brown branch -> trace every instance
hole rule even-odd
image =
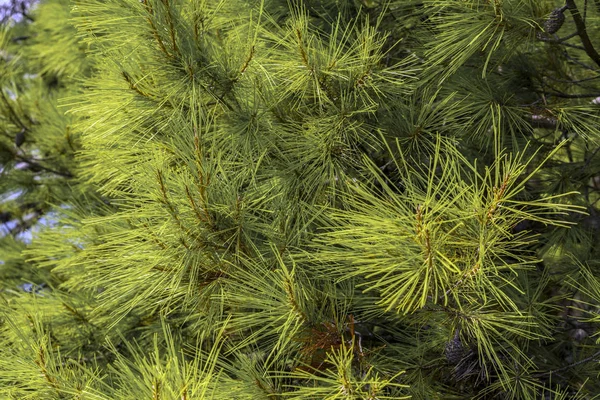
[[[174,52],[180,54],[181,54],[177,45],[175,33],[175,30],[171,13],[171,9],[170,5],[169,0],[163,0],[164,5],[167,9],[167,19],[169,26],[169,31],[173,47]]]
[[[200,212],[196,203],[193,198],[187,185],[185,185],[185,187],[186,195],[198,220],[204,223],[206,223],[210,218],[207,216],[202,214],[206,214],[206,211]]]
[[[180,227],[184,227],[183,226],[178,216],[177,212],[171,203],[169,199],[168,193],[163,177],[162,172],[158,169],[156,173],[160,187],[160,189],[163,199],[162,203],[166,205],[168,208],[172,217],[176,220]]]
[[[243,74],[248,67],[254,55],[255,50],[255,46],[253,45],[250,50],[250,52],[243,65],[241,69],[240,70],[240,74]]]
[[[152,18],[154,14],[151,4],[150,4],[145,1],[144,0],[144,4],[148,12],[147,20],[152,30],[153,35],[161,50],[169,59],[174,57],[169,53],[160,37],[158,30]]]
[[[587,33],[585,21],[583,19],[576,5],[574,0],[566,0],[566,4],[572,16],[582,43],[586,53],[599,67],[600,65],[600,55],[595,49]]]
[[[38,356],[35,361],[36,364],[40,369],[45,379],[50,386],[55,390],[59,391],[59,386],[56,380],[48,371],[46,364],[46,359],[44,347],[40,346],[38,350]]]
[[[130,76],[127,72],[123,71],[122,70],[122,75],[128,84],[130,88],[139,94],[144,97],[151,98],[153,97],[149,94],[144,92],[139,89],[136,83],[134,83]]]

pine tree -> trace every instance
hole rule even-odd
[[[0,241],[0,395],[16,399],[278,399],[594,398],[600,391],[599,244],[600,124],[600,8],[596,2],[513,0],[468,1],[206,0],[48,0],[0,30],[0,222],[5,226]]]

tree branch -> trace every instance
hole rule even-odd
[[[600,351],[599,351],[588,357],[577,362],[572,363],[563,367],[547,372],[536,374],[532,376],[537,377],[539,377],[551,375],[561,371],[563,371],[588,362],[592,361],[596,361],[596,358],[600,356]]]
[[[596,93],[569,94],[556,91],[546,91],[542,92],[538,91],[537,93],[540,93],[545,95],[549,95],[562,98],[569,98],[573,99],[582,98],[593,98],[600,97],[600,92]]]
[[[600,75],[592,77],[580,79],[575,80],[575,79],[571,80],[567,79],[563,79],[557,78],[547,74],[543,76],[552,80],[552,81],[564,83],[575,84],[579,84],[579,83],[593,80],[600,79]]]
[[[23,156],[15,153],[15,157],[19,160],[26,163],[32,167],[36,168],[67,178],[73,178],[74,176],[73,174],[68,171],[61,171],[50,168],[42,165]]]
[[[18,115],[15,111],[6,97],[4,93],[4,91],[0,91],[0,95],[7,109],[12,120],[15,125],[19,126],[26,131],[30,130],[29,129],[21,120]]]
[[[576,5],[574,0],[566,0],[566,4],[571,13],[572,16],[582,43],[586,53],[599,67],[600,65],[600,55],[595,49],[587,33],[586,26],[584,21]]]

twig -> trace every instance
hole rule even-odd
[[[544,75],[544,77],[546,77],[552,80],[552,81],[564,83],[575,84],[579,84],[579,83],[597,79],[600,79],[600,75],[592,77],[575,80],[562,79],[554,77],[550,75]]]
[[[538,40],[549,43],[557,44],[582,50],[586,51],[585,50],[585,48],[581,46],[568,43],[567,44],[565,40],[562,40],[558,38],[545,38],[540,36],[539,38],[538,36]]]
[[[540,377],[554,374],[574,367],[578,365],[592,361],[595,361],[596,358],[600,356],[600,351],[597,351],[597,352],[590,356],[584,359],[577,362],[572,363],[568,365],[551,371],[533,375],[533,377]]]
[[[563,43],[559,43],[564,46],[573,48],[585,51],[585,48],[582,46],[571,44],[570,43],[562,42]]]
[[[25,3],[24,2],[20,4],[21,12],[21,13],[23,16],[24,17],[31,22],[34,22],[35,20],[34,18],[30,16],[27,10]]]
[[[143,3],[148,13],[148,15],[146,18],[149,24],[152,29],[152,33],[162,52],[170,59],[174,58],[172,54],[169,53],[164,44],[159,34],[159,32],[152,18],[154,15],[152,5],[145,1]]]
[[[164,4],[167,10],[166,17],[167,15],[167,19],[169,26],[169,31],[173,48],[174,52],[176,53],[181,54],[178,47],[176,39],[175,30],[173,22],[173,18],[171,14],[171,9],[170,5],[169,0],[163,0],[163,4]]]
[[[589,157],[586,161],[585,163],[581,168],[581,170],[584,170],[588,167],[592,160],[595,155],[600,151],[600,147],[597,147],[594,151]]]
[[[12,116],[13,122],[14,122],[19,126],[26,131],[30,130],[29,129],[21,120],[18,115],[15,111],[6,97],[4,91],[0,91],[0,92],[2,99],[6,106],[8,110],[10,115]]]
[[[26,40],[31,38],[31,36],[18,36],[11,38],[11,41],[16,43],[17,42]]]
[[[596,72],[600,72],[600,69],[595,68],[574,58],[570,56],[566,50],[567,49],[563,49],[563,55],[570,61],[586,69]]]
[[[539,92],[538,90],[538,93],[542,93],[544,94],[562,98],[570,98],[574,99],[579,98],[589,98],[594,97],[592,98],[600,97],[600,93],[596,93],[572,94],[568,94],[560,92]]]
[[[559,42],[563,42],[572,38],[576,36],[578,36],[578,32],[574,32],[574,33],[568,35],[562,38],[559,38],[558,40]]]
[[[23,156],[16,154],[15,153],[15,157],[21,161],[25,162],[26,163],[35,168],[38,168],[45,171],[53,173],[66,178],[72,178],[75,176],[74,175],[67,171],[60,171],[52,169],[53,168],[46,167],[31,160]]]

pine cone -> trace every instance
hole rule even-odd
[[[447,342],[445,348],[445,354],[447,359],[449,363],[453,364],[457,364],[461,361],[464,356],[465,352],[465,348],[462,343],[459,336],[459,331],[457,330],[455,334],[454,338]]]
[[[25,131],[24,129],[17,133],[17,134],[15,138],[15,143],[16,147],[20,147],[25,141]]]
[[[564,10],[566,10],[568,6],[563,6],[552,11],[547,20],[545,21],[544,26],[545,31],[550,34],[553,34],[559,31],[563,24],[565,20]]]

